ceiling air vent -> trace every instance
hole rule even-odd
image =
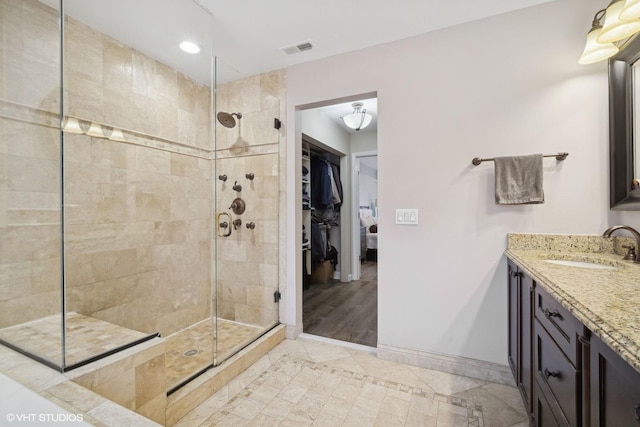
[[[281,48],[280,50],[285,54],[287,55],[291,55],[308,51],[313,50],[314,46],[311,41],[306,41],[290,46]]]

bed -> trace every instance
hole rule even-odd
[[[378,239],[377,220],[373,215],[372,209],[360,207],[360,223],[362,227],[366,227],[366,259],[374,261],[377,260]]]

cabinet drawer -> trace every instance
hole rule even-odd
[[[535,422],[530,421],[530,425],[534,425],[537,427],[569,427],[565,419],[563,423],[559,423],[556,419],[549,403],[542,392],[539,385],[536,383],[533,388],[533,411]]]
[[[640,426],[640,372],[637,371],[609,347],[598,338],[594,336],[591,340],[590,352],[591,356],[591,427],[597,427]]]
[[[578,368],[578,352],[579,346],[578,337],[584,334],[584,326],[565,308],[554,298],[547,293],[544,289],[537,287],[535,293],[535,317],[544,327],[569,359],[574,366]]]
[[[580,426],[580,405],[581,388],[580,373],[573,366],[542,325],[536,319],[534,328],[535,338],[534,344],[535,364],[535,377],[541,389],[550,391],[547,395],[552,407],[557,403],[556,419],[561,420],[565,419],[570,426]]]

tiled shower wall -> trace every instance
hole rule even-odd
[[[279,231],[280,189],[283,182],[281,171],[282,153],[278,150],[283,142],[282,131],[274,128],[274,119],[284,117],[285,97],[284,71],[280,70],[221,85],[217,88],[216,101],[217,111],[243,113],[235,128],[216,127],[217,152],[216,175],[227,174],[227,182],[216,181],[216,204],[218,212],[225,211],[244,223],[228,237],[218,237],[216,246],[217,274],[218,316],[225,319],[266,327],[278,322],[278,304],[274,302],[274,292],[278,290],[280,267]],[[236,197],[241,197],[246,203],[246,212],[241,215],[234,215],[228,208]],[[232,188],[236,180],[242,187],[242,191],[236,193]],[[255,222],[255,229],[251,230],[244,225],[249,222]],[[255,173],[255,178],[251,181],[246,178],[247,173]]]
[[[65,55],[65,112],[70,116],[104,125],[108,137],[112,127],[123,128],[127,143],[79,134],[65,134],[64,157],[65,199],[65,251],[68,309],[140,331],[169,334],[210,316],[211,304],[212,251],[216,249],[211,238],[214,213],[227,210],[236,195],[231,188],[235,179],[241,183],[248,210],[242,215],[243,226],[229,237],[217,239],[219,315],[225,319],[265,326],[278,322],[278,307],[272,298],[284,274],[284,202],[284,132],[273,128],[273,119],[285,117],[284,70],[276,71],[221,85],[216,92],[217,111],[243,112],[242,124],[232,129],[217,126],[217,166],[211,161],[210,90],[176,71],[73,19],[67,19]],[[60,162],[58,125],[59,43],[57,13],[35,0],[0,0],[1,37],[0,99],[0,328],[53,314],[60,311]],[[230,179],[224,184],[211,176],[214,167],[216,175],[226,173]],[[251,171],[257,176],[251,183],[244,176]],[[245,227],[247,221],[257,224],[253,231]],[[214,204],[212,186],[219,194]]]
[[[1,327],[60,312],[61,301],[60,284],[60,170],[59,139],[59,84],[60,74],[58,22],[57,13],[36,1],[24,1],[0,0],[0,321]]]
[[[67,115],[103,125],[107,137],[112,127],[123,128],[127,143],[79,134],[65,134],[64,157],[65,198],[65,251],[68,309],[144,332],[160,331],[164,336],[210,316],[211,240],[211,151],[213,147],[210,122],[211,104],[210,89],[73,19],[67,19],[65,53],[65,110]],[[56,70],[59,47],[57,13],[34,0],[18,2],[2,0],[2,28],[4,56],[2,71],[2,141],[0,152],[3,175],[0,184],[2,199],[0,238],[2,245],[0,272],[0,327],[60,312],[59,144],[55,118],[57,91]],[[51,75],[44,85],[38,77]]]

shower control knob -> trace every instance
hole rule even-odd
[[[220,176],[219,174],[218,179],[224,182],[227,181],[227,175],[225,174],[221,175]]]
[[[238,192],[242,191],[242,186],[237,183],[237,181],[236,180],[233,187],[232,187],[234,191]]]
[[[241,215],[245,212],[246,206],[245,202],[240,198],[235,198],[229,208],[230,209],[237,215]]]
[[[255,229],[255,224],[254,222],[250,222],[246,224],[246,228],[251,230]]]
[[[235,219],[233,222],[234,230],[237,230],[237,227],[241,225],[242,224],[242,220],[240,219]]]
[[[249,173],[244,176],[249,180],[253,180],[255,178],[255,174],[253,173]]]
[[[219,225],[220,228],[226,228],[228,227],[228,223],[226,222],[221,222]]]

